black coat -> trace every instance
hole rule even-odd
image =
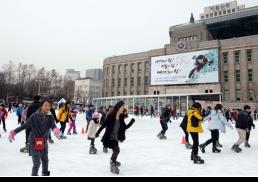
[[[111,134],[113,130],[115,122],[116,122],[116,116],[114,115],[108,115],[103,124],[99,129],[97,132],[96,136],[98,136],[105,127],[106,129],[105,133],[101,141],[103,142],[104,147],[109,148],[111,148],[112,147]],[[125,122],[124,117],[120,117],[120,127],[118,133],[118,140],[121,142],[125,141],[126,137],[125,134],[126,130],[132,126],[135,121],[133,118],[128,125]]]
[[[249,117],[247,112],[243,111],[239,112],[236,122],[236,128],[242,129],[244,130],[249,128]]]
[[[102,115],[100,119],[100,125],[103,125],[105,121],[106,117],[106,114],[103,112],[101,113]]]
[[[170,110],[166,108],[165,110],[164,108],[164,110],[160,117],[160,121],[165,122],[169,122],[171,117],[171,111]]]
[[[40,107],[40,102],[39,101],[35,101],[28,107],[27,118],[31,118],[29,117],[36,112],[37,112],[37,111]]]

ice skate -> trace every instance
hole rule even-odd
[[[54,141],[51,139],[49,139],[49,143],[52,144],[54,144]]]
[[[200,158],[202,157],[197,156],[193,156],[194,165],[195,164],[204,164],[204,160],[202,159]]]
[[[214,153],[221,153],[221,150],[217,148],[213,148],[212,151]]]
[[[251,148],[251,145],[247,142],[245,142],[245,147],[247,148]]]
[[[110,168],[111,172],[111,173],[116,174],[118,175],[120,172],[119,168],[115,165],[117,164],[115,163],[111,160]]]
[[[185,145],[186,149],[190,149],[188,150],[192,149],[192,146],[188,141]]]
[[[205,144],[200,145],[199,147],[203,154],[204,153],[207,152],[205,150],[205,146],[206,148]]]
[[[29,145],[24,146],[26,147],[20,149],[20,152],[23,153],[29,153]]]
[[[113,163],[115,164],[116,167],[120,167],[121,165],[121,163],[117,161],[116,162],[113,162],[111,159],[110,162],[111,166]]]
[[[70,130],[69,132],[68,130],[67,135],[71,135]]]
[[[73,135],[77,135],[78,133],[77,132],[73,132]]]
[[[103,146],[103,151],[104,153],[108,153],[108,149],[104,147]]]
[[[94,145],[90,147],[89,154],[97,154],[97,150]]]
[[[224,146],[218,142],[217,141],[216,147],[218,148],[222,148]]]
[[[234,145],[232,148],[232,150],[236,152],[237,153],[243,152],[242,151],[242,150],[238,145]]]

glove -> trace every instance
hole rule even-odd
[[[10,143],[13,143],[11,142],[15,141],[15,139],[16,133],[13,131],[11,131],[8,138]]]
[[[55,128],[53,131],[54,135],[58,138],[60,136],[60,132],[61,133],[59,128]]]
[[[135,119],[133,117],[130,122],[133,123],[135,123]]]

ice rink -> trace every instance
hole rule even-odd
[[[187,149],[181,144],[183,133],[179,127],[180,123],[180,119],[169,125],[169,129],[167,133],[168,140],[159,140],[156,136],[161,129],[158,119],[150,119],[150,117],[138,117],[136,122],[127,132],[127,140],[120,145],[121,151],[118,161],[122,163],[120,176],[258,176],[258,130],[252,130],[250,142],[252,146],[250,150],[241,145],[243,152],[239,154],[234,153],[231,148],[238,137],[236,130],[227,129],[227,134],[220,134],[220,142],[223,146],[221,154],[213,154],[211,151],[211,146],[207,147],[205,154],[200,153],[201,157],[205,160],[205,165],[194,165],[190,158],[191,151]],[[81,134],[81,130],[86,124],[84,115],[79,115],[77,119],[78,136],[68,136],[67,140],[60,141],[54,138],[55,143],[49,145],[49,166],[52,176],[115,176],[110,173],[109,164],[111,153],[105,154],[102,151],[102,144],[100,141],[101,137],[96,140],[97,155],[89,155],[89,146],[90,142],[87,139],[86,135]],[[0,139],[0,176],[31,176],[32,160],[28,155],[20,152],[20,148],[24,147],[25,137],[24,132],[18,134],[14,143],[10,144],[7,138],[7,133],[3,133],[2,125],[0,131],[2,136]],[[17,128],[17,119],[15,114],[11,114],[6,122],[8,131]],[[207,129],[207,122],[204,126],[205,132],[200,135],[200,143],[204,142],[210,137],[210,133]]]

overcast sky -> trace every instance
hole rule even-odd
[[[111,56],[139,52],[153,49],[162,48],[165,44],[169,43],[169,36],[168,32],[169,26],[188,22],[192,11],[196,19],[199,19],[199,15],[205,6],[226,2],[226,0],[197,0],[193,1],[187,0],[0,0],[0,64],[6,63],[10,60],[16,62],[33,63],[38,67],[45,67],[49,69],[55,68],[62,74],[66,68],[74,68],[82,72],[84,77],[84,70],[90,68],[102,68],[103,58]],[[238,0],[239,4],[246,4],[248,8],[250,6],[258,5],[257,0]]]

